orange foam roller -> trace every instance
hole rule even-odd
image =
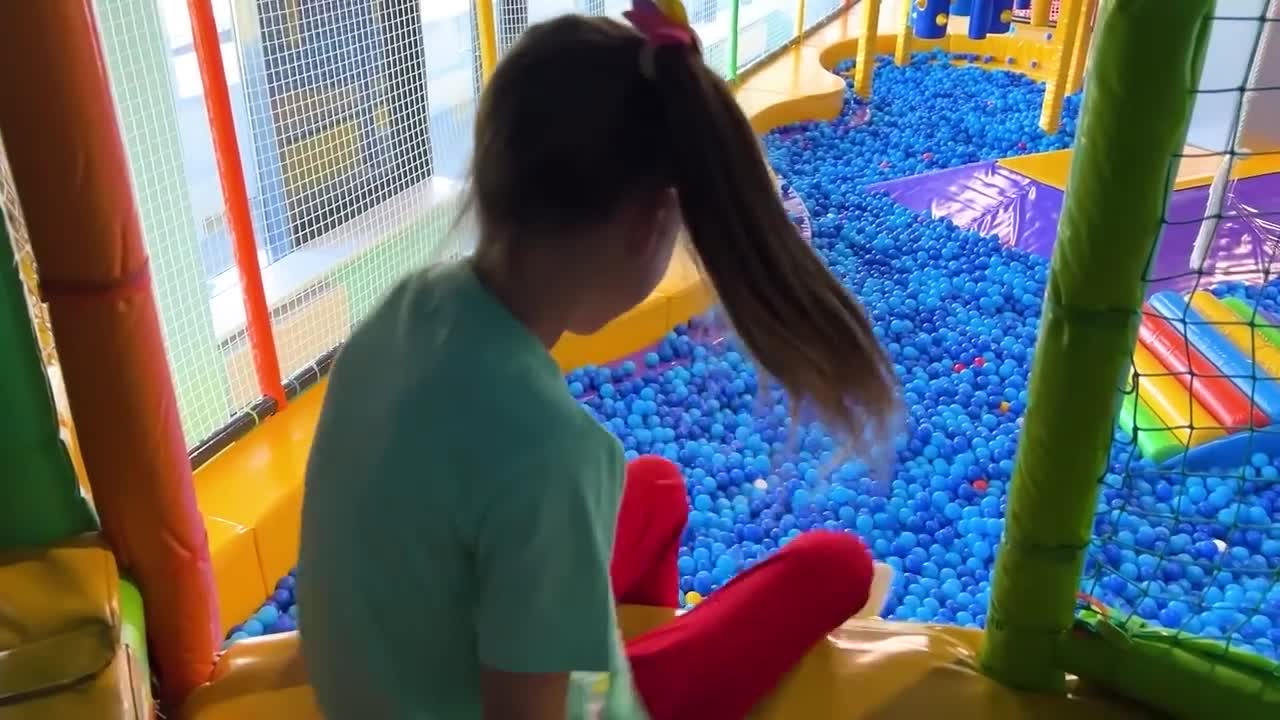
[[[1270,378],[1280,378],[1280,350],[1271,345],[1258,328],[1254,328],[1245,323],[1227,305],[1207,291],[1197,291],[1191,295],[1190,306],[1205,321],[1213,324],[1214,328],[1225,337]]]
[[[173,708],[209,675],[218,645],[216,598],[204,525],[198,509],[159,321],[124,149],[99,45],[93,3],[88,0],[0,2],[0,117],[0,127],[40,276],[85,469],[104,532],[120,566],[134,578],[143,593],[151,653],[164,700]]]
[[[1213,415],[1224,426],[1234,428],[1266,427],[1271,421],[1243,392],[1165,319],[1144,312],[1139,329],[1139,340]]]
[[[1133,366],[1138,375],[1137,386],[1139,397],[1147,403],[1181,442],[1188,447],[1194,447],[1225,435],[1226,431],[1206,408],[1191,396],[1187,389],[1159,361],[1144,345],[1138,344],[1135,348],[1133,356]]]

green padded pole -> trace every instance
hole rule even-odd
[[[149,654],[147,649],[145,615],[142,594],[135,582],[126,577],[120,577],[118,589],[118,605],[120,613],[120,642],[131,649],[137,662],[138,673],[144,679],[134,683],[142,688],[149,699],[151,691]]]
[[[96,517],[81,492],[71,459],[61,440],[55,406],[42,363],[37,339],[32,325],[4,217],[0,213],[0,397],[4,397],[10,420],[0,434],[0,549],[43,546],[77,534],[97,529]]]
[[[1072,625],[1085,548],[1090,538],[1098,481],[1105,470],[1122,388],[1134,345],[1147,268],[1154,254],[1199,79],[1213,0],[1121,0],[1107,3],[1098,24],[1084,103],[1044,303],[1029,390],[1028,407],[1008,499],[1005,535],[996,562],[981,663],[990,676],[1012,687],[1039,692],[1063,692],[1066,683],[1056,644]]]

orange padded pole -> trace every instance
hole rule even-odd
[[[242,165],[216,23],[210,0],[188,0],[194,48],[201,76],[219,176],[245,310],[246,330],[259,391],[276,402],[278,410],[284,408],[286,400],[258,258],[247,188]]]
[[[0,2],[0,129],[39,272],[85,468],[104,532],[121,566],[138,582],[144,597],[153,666],[161,680],[160,697],[171,709],[209,675],[218,639],[216,598],[205,529],[196,505],[192,479],[154,299],[140,223],[131,192],[130,177],[101,53],[91,0]]]

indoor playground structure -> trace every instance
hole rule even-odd
[[[685,611],[800,533],[817,527],[855,532],[897,576],[882,618],[851,620],[815,647],[752,716],[758,718],[1280,718],[1280,282],[1271,275],[1280,225],[1280,0],[722,0],[685,3],[712,67],[730,81],[762,142],[796,228],[866,309],[898,375],[907,415],[889,477],[837,452],[822,426],[798,421],[712,311],[714,296],[690,255],[680,252],[652,297],[593,336],[566,336],[554,350],[570,392],[621,440],[628,456],[663,454],[685,469],[691,511],[678,565]],[[319,718],[300,653],[295,586],[303,471],[329,369],[347,335],[396,279],[418,267],[467,254],[469,224],[450,230],[461,202],[475,101],[495,65],[528,24],[564,11],[617,16],[630,3],[558,0],[63,0],[0,3],[0,266],[0,379],[12,418],[0,440],[0,718]],[[660,626],[672,610],[626,605],[618,613],[629,636]]]

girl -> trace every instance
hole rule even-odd
[[[781,205],[751,128],[725,84],[701,62],[696,38],[679,12],[667,18],[650,2],[635,2],[632,29],[611,20],[570,16],[532,27],[502,61],[482,99],[477,117],[471,198],[481,227],[477,251],[465,262],[426,269],[401,283],[352,335],[331,376],[308,467],[303,519],[299,593],[305,654],[319,702],[330,718],[469,718],[555,720],[566,718],[742,718],[813,644],[867,604],[873,572],[870,556],[858,539],[843,533],[809,532],[726,585],[691,612],[624,644],[618,637],[614,602],[677,607],[677,554],[688,511],[685,483],[676,467],[662,458],[641,458],[625,468],[620,444],[574,401],[549,350],[565,332],[591,334],[647,297],[665,273],[682,225],[742,339],[761,366],[857,451],[888,446],[897,407],[891,371],[864,315],[797,233]]]

